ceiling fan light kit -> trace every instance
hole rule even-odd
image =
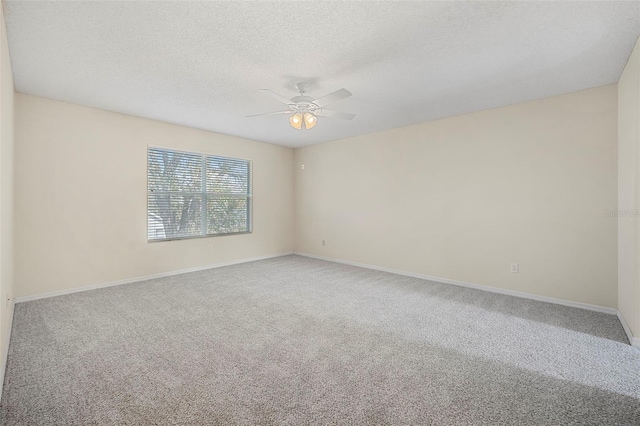
[[[346,98],[352,95],[347,89],[341,89],[319,98],[313,98],[305,95],[304,83],[298,83],[296,87],[300,95],[289,99],[274,92],[268,89],[260,89],[259,91],[273,97],[281,102],[285,103],[289,108],[289,110],[251,115],[247,117],[252,117],[266,115],[291,114],[289,118],[289,123],[294,129],[301,130],[308,130],[316,126],[319,117],[329,117],[350,120],[354,118],[355,114],[348,113],[324,109],[324,107],[330,103]]]
[[[298,112],[292,115],[289,120],[291,126],[296,129],[299,130],[305,129],[308,130],[314,127],[317,123],[317,117],[313,114],[309,112],[305,112],[304,114]]]

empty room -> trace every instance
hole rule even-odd
[[[640,1],[3,1],[0,32],[0,425],[640,425]]]

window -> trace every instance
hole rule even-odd
[[[148,148],[148,241],[155,241],[252,232],[251,161],[217,156],[155,148]]]

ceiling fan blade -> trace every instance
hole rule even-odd
[[[263,113],[245,116],[246,117],[267,116],[269,115],[284,114],[292,114],[295,112],[291,110],[286,110],[288,111],[282,111]]]
[[[355,114],[337,111],[322,109],[322,112],[317,115],[324,117],[336,118],[350,120],[354,118]]]
[[[338,90],[327,95],[321,97],[314,100],[313,103],[321,107],[353,95],[351,92],[344,88]]]
[[[293,102],[289,99],[269,89],[259,89],[259,91],[272,97],[288,105],[295,104],[295,102]]]

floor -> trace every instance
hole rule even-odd
[[[2,422],[7,425],[164,424],[317,424],[535,425],[548,424],[640,425],[640,350],[630,346],[616,316],[465,288],[297,256],[288,256],[17,304],[1,405]]]

